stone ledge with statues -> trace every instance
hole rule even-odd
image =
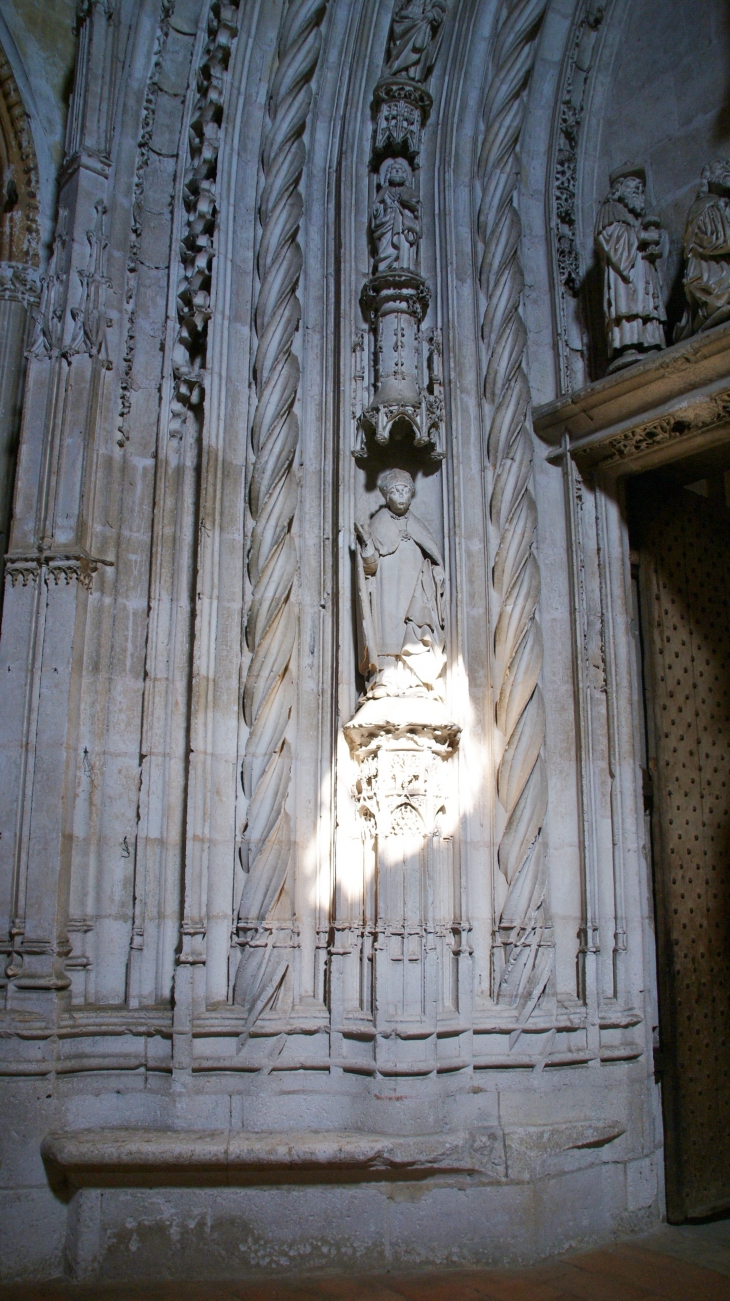
[[[554,460],[564,454],[565,447],[583,468],[614,473],[641,472],[712,443],[721,443],[730,438],[730,322],[652,354],[636,364],[533,410],[535,432],[555,449],[547,455]]]

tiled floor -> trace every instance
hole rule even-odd
[[[252,1301],[660,1301],[730,1301],[730,1219],[710,1224],[661,1229],[645,1238],[523,1270],[483,1270],[372,1277],[301,1277],[280,1282],[146,1283],[131,1285],[87,1285],[55,1284],[0,1287],[0,1301]]]

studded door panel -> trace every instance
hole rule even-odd
[[[662,1076],[667,1150],[667,1201],[671,1220],[700,1216],[730,1205],[730,512],[687,489],[655,485],[634,498],[640,523],[641,584],[650,766],[654,789],[653,848],[658,930]]]

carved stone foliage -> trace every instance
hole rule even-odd
[[[726,427],[730,421],[730,391],[724,391],[691,403],[681,403],[676,413],[668,413],[661,418],[638,422],[628,429],[583,452],[575,450],[576,459],[581,467],[606,470],[613,469],[622,463],[668,445],[690,440],[700,433],[709,433]]]
[[[482,192],[477,231],[483,251],[479,279],[485,308],[481,330],[486,360],[484,393],[489,419],[490,518],[496,545],[492,577],[496,618],[494,652],[497,689],[496,724],[505,741],[496,786],[505,817],[497,857],[507,890],[498,915],[495,935],[493,992],[497,1001],[517,1007],[521,1020],[528,1017],[549,984],[553,967],[552,935],[549,918],[543,824],[547,803],[547,778],[542,753],[545,729],[545,712],[539,681],[542,662],[542,637],[537,615],[541,577],[534,547],[536,504],[531,490],[533,457],[529,390],[525,368],[526,329],[519,309],[523,280],[520,258],[521,223],[514,200],[518,176],[517,157],[526,89],[533,63],[536,37],[545,7],[545,0],[506,0],[502,7],[495,41],[478,171]]]
[[[226,72],[238,26],[239,1],[213,0],[210,6],[207,41],[197,74],[197,95],[189,131],[190,151],[184,189],[186,217],[180,243],[181,275],[177,296],[178,331],[173,353],[174,388],[171,409],[170,435],[182,438],[188,409],[197,409],[203,401],[204,393],[212,272],[215,250],[217,171]]]
[[[106,314],[106,299],[111,283],[106,273],[108,239],[105,230],[106,205],[100,200],[95,204],[93,225],[86,233],[89,249],[86,268],[78,268],[76,273],[80,286],[80,295],[77,302],[69,308],[70,336],[65,340],[65,315],[68,291],[68,276],[64,273],[67,241],[67,211],[65,207],[60,208],[53,250],[46,274],[43,279],[40,303],[35,316],[35,327],[29,355],[39,359],[62,356],[68,361],[81,353],[98,359],[104,369],[110,369],[112,364],[107,354],[107,333],[112,321]]]
[[[105,369],[112,368],[107,353],[107,331],[112,322],[105,312],[106,294],[112,283],[105,274],[108,243],[104,227],[106,207],[102,201],[98,201],[95,206],[96,217],[93,228],[88,231],[89,253],[87,268],[77,272],[81,285],[81,301],[71,309],[73,331],[65,353],[68,357],[81,353],[100,358]]]
[[[68,238],[68,208],[61,204],[58,213],[54,242],[46,273],[43,277],[39,305],[35,315],[33,335],[29,351],[30,355],[41,359],[60,355],[62,345],[66,291],[65,261]]]
[[[554,191],[557,231],[556,241],[558,274],[561,285],[573,296],[577,296],[581,282],[581,268],[576,236],[576,195],[578,144],[585,106],[585,96],[596,36],[603,21],[604,11],[602,7],[591,4],[577,26],[571,48],[565,77],[559,124],[559,132],[555,163]]]
[[[132,373],[134,365],[138,274],[142,229],[142,216],[147,172],[159,90],[159,77],[165,55],[170,29],[170,19],[174,9],[174,0],[162,0],[151,63],[150,73],[144,97],[135,171],[132,211],[132,226],[127,268],[128,276],[125,307],[127,320],[118,421],[118,443],[122,448],[129,439],[128,415],[131,409]]]
[[[37,267],[39,262],[39,232],[38,167],[29,124],[19,91],[4,51],[0,48],[0,173],[3,190],[0,208],[0,264],[6,263]]]
[[[666,315],[657,263],[666,253],[667,239],[657,219],[646,213],[646,175],[642,164],[628,164],[614,170],[610,177],[610,190],[597,215],[595,230],[596,249],[603,268],[603,310],[610,373],[632,364],[650,352],[663,349],[666,345],[664,330]]]
[[[255,320],[258,342],[255,361],[256,406],[251,433],[253,464],[249,488],[249,508],[253,524],[247,565],[251,589],[245,639],[251,656],[244,686],[243,711],[249,729],[241,776],[248,804],[242,854],[246,876],[239,909],[238,930],[242,950],[235,981],[234,1000],[245,1009],[249,1028],[280,990],[289,967],[293,937],[291,923],[276,921],[276,908],[286,880],[291,854],[291,827],[286,805],[291,769],[291,744],[287,733],[295,692],[289,665],[297,634],[297,613],[291,594],[298,560],[291,529],[298,498],[294,464],[300,428],[295,408],[301,368],[293,346],[302,311],[297,293],[303,260],[298,235],[303,208],[301,181],[306,159],[304,136],[321,45],[320,27],[328,0],[289,0],[278,42],[277,62],[270,88],[261,159],[264,183],[259,210],[258,293]]]
[[[554,144],[552,192],[549,197],[551,212],[550,226],[553,232],[553,270],[557,319],[556,344],[561,388],[566,391],[585,381],[585,360],[589,352],[588,318],[592,310],[590,284],[586,278],[585,251],[579,247],[576,204],[579,153],[591,75],[604,26],[605,9],[591,0],[583,0],[583,6],[578,12],[564,62],[557,134]]]

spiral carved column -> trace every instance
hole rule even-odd
[[[542,833],[547,801],[546,771],[541,753],[545,730],[545,711],[539,681],[542,662],[542,636],[537,614],[541,578],[534,550],[536,507],[532,491],[532,443],[530,397],[525,368],[526,329],[519,309],[524,280],[520,260],[521,224],[514,198],[519,176],[519,142],[537,35],[546,0],[505,0],[497,26],[478,171],[482,194],[477,230],[483,251],[479,279],[486,306],[481,329],[486,359],[484,394],[489,413],[490,518],[497,546],[492,578],[497,618],[494,639],[497,694],[496,721],[505,743],[498,775],[498,796],[506,816],[498,851],[499,865],[509,887],[495,933],[494,993],[499,1002],[517,1007],[521,1023],[531,1014],[551,977],[553,954],[546,899],[546,865]]]
[[[251,434],[253,462],[248,501],[253,524],[248,562],[251,596],[245,635],[251,658],[244,687],[243,708],[249,731],[243,764],[243,787],[249,802],[242,850],[247,873],[240,903],[238,929],[242,951],[235,983],[235,1001],[246,1009],[249,1028],[280,989],[290,963],[291,927],[277,925],[272,916],[284,886],[291,855],[291,828],[286,806],[291,770],[291,750],[287,733],[294,695],[290,664],[297,633],[297,613],[291,594],[298,560],[291,529],[298,498],[294,462],[299,430],[295,407],[301,368],[292,346],[302,312],[297,292],[303,260],[298,235],[303,208],[300,184],[306,157],[303,137],[312,97],[311,84],[321,49],[320,25],[328,0],[289,0],[278,43],[278,60],[270,89],[262,155],[264,183],[259,212],[261,232],[258,260],[259,287],[255,321],[258,344],[255,362],[256,406]]]

